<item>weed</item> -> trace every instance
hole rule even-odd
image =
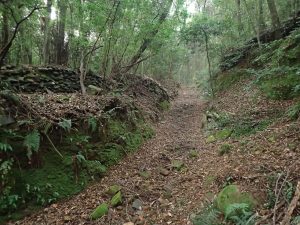
[[[287,115],[291,120],[295,120],[299,117],[300,113],[300,102],[296,104],[288,109],[287,114]]]
[[[166,111],[170,109],[170,105],[171,106],[169,101],[165,100],[161,102],[158,104],[159,109],[163,111]]]
[[[222,145],[221,145],[219,149],[219,155],[222,156],[226,154],[229,154],[231,152],[232,148],[232,146],[230,144],[226,143]]]

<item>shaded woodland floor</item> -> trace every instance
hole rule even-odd
[[[211,164],[206,157],[197,159],[193,157],[193,152],[198,151],[205,155],[205,149],[198,146],[203,146],[201,135],[201,115],[203,112],[204,105],[194,89],[183,89],[170,110],[156,128],[156,136],[152,139],[144,144],[140,150],[124,159],[121,163],[111,168],[106,177],[80,194],[67,201],[55,204],[34,215],[16,223],[17,224],[60,224],[64,223],[75,224],[122,224],[128,222],[133,222],[137,224],[189,224],[189,215],[192,209],[196,207],[203,196],[201,189],[205,172],[203,169]],[[90,221],[89,218],[91,211],[101,203],[108,200],[105,192],[110,186],[117,184],[121,186],[124,199],[124,204],[110,211],[108,216],[94,222]],[[141,206],[142,210],[136,210],[132,209],[132,204],[135,199],[141,200],[142,204]],[[185,169],[178,171],[174,167],[174,159],[184,163]]]
[[[129,224],[175,224],[179,225],[192,224],[190,217],[208,203],[212,201],[214,197],[226,184],[233,183],[239,185],[243,190],[251,192],[262,206],[266,201],[266,193],[268,189],[268,179],[272,174],[289,169],[292,179],[297,179],[299,146],[299,122],[288,123],[284,120],[280,120],[272,124],[265,130],[249,136],[219,140],[209,143],[207,139],[208,134],[201,128],[203,124],[203,116],[207,108],[206,102],[200,99],[196,90],[191,88],[183,88],[167,113],[156,127],[156,136],[144,144],[140,150],[128,156],[117,165],[112,167],[104,178],[76,196],[68,200],[54,204],[35,214],[20,221],[11,224],[108,224],[116,225]],[[239,83],[234,88],[238,91],[225,93],[219,96],[215,104],[218,110],[230,112],[237,118],[245,118],[241,111],[256,116],[255,110],[260,111],[264,107],[263,115],[272,115],[272,108],[285,110],[291,102],[280,103],[276,104],[261,97],[254,98],[255,91],[244,95]],[[110,198],[106,193],[111,185],[118,185],[122,186],[123,204],[115,208],[111,208],[107,216],[95,221],[89,219],[91,213],[100,203],[109,202]],[[232,149],[230,153],[220,155],[219,149],[223,144],[230,145]],[[260,208],[258,210],[261,216],[268,216],[270,211]],[[282,207],[279,211],[279,216],[285,215]],[[288,145],[293,142],[293,146]]]

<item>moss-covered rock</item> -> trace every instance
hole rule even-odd
[[[120,191],[121,191],[122,187],[118,185],[113,185],[111,186],[110,186],[106,193],[111,196],[113,196]]]
[[[226,139],[230,137],[232,133],[232,130],[230,129],[223,129],[223,130],[216,132],[215,137],[217,138],[215,139],[222,140]]]
[[[122,196],[121,191],[117,192],[112,198],[110,203],[111,205],[111,206],[115,207],[122,204]]]
[[[212,143],[216,141],[217,140],[214,135],[210,135],[206,140],[207,143]]]
[[[104,203],[103,203],[97,207],[92,213],[90,216],[92,220],[95,220],[100,218],[107,214],[109,210],[109,208],[108,204]]]

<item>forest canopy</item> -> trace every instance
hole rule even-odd
[[[0,4],[1,16],[1,42],[0,65],[8,64],[17,65],[46,65],[50,64],[66,66],[80,71],[82,83],[90,69],[104,77],[119,73],[134,72],[151,75],[155,77],[176,77],[187,82],[209,74],[207,64],[211,64],[210,74],[214,74],[218,70],[217,63],[221,56],[229,49],[238,47],[254,36],[259,37],[267,28],[276,29],[281,26],[281,22],[296,15],[299,7],[299,0],[276,1],[272,0],[231,0],[227,1],[215,0],[170,0],[166,1],[150,0],[102,0],[98,1],[76,0],[26,0],[21,2],[17,0],[2,0]],[[207,63],[207,56],[211,58],[211,62]],[[206,46],[204,34],[208,37]]]

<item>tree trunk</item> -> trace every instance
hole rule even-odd
[[[252,20],[251,13],[250,11],[246,0],[242,1],[244,2],[247,13],[249,18],[250,24],[252,27],[253,31],[257,38],[257,40],[259,47],[261,47],[261,43],[260,36],[259,28],[257,27],[256,26],[255,22]]]
[[[2,33],[1,48],[5,46],[8,42],[9,38],[9,30],[8,19],[7,10],[3,9],[2,14],[3,19],[2,24]]]
[[[209,74],[210,86],[213,99],[215,94],[214,92],[213,77],[211,66],[211,62],[209,54],[209,42],[208,44],[209,40],[208,35],[205,30],[206,29],[202,29],[203,35],[204,33],[205,41],[205,46],[206,54],[208,65],[208,70]]]
[[[0,69],[4,64],[5,60],[14,41],[19,30],[21,24],[25,21],[31,16],[32,16],[35,11],[39,9],[38,7],[34,7],[28,14],[28,15],[21,19],[22,20],[17,21],[13,13],[14,13],[12,9],[10,9],[16,24],[15,23],[14,31],[11,37],[3,47],[1,48],[0,53]]]
[[[259,33],[262,34],[265,29],[266,31],[266,25],[264,17],[264,12],[263,8],[264,4],[264,0],[258,0],[258,21]]]
[[[58,28],[57,32],[56,49],[56,64],[61,65],[65,64],[66,63],[65,61],[67,57],[66,55],[65,42],[64,43],[65,37],[65,27],[66,17],[67,7],[66,0],[60,0],[58,3],[59,11]]]
[[[236,0],[237,12],[237,16],[238,28],[239,36],[241,36],[243,28],[242,24],[242,20],[241,5],[241,0]]]
[[[47,12],[46,16],[44,20],[44,35],[43,52],[43,60],[42,60],[44,64],[49,64],[50,62],[50,26],[49,28],[50,24],[51,10],[52,4],[52,0],[47,0]]]
[[[275,2],[275,0],[267,0],[268,6],[270,13],[271,18],[272,26],[274,30],[278,29],[281,25],[277,10]]]
[[[152,42],[155,37],[159,31],[159,27],[163,24],[167,17],[169,13],[171,5],[172,5],[172,0],[169,0],[164,10],[160,16],[157,24],[157,28],[152,31],[148,36],[144,38],[140,47],[137,52],[131,59],[128,66],[123,67],[121,71],[119,72],[123,73],[127,73],[129,71],[135,66],[145,60],[141,59],[143,60],[140,59],[145,51],[149,46]]]

